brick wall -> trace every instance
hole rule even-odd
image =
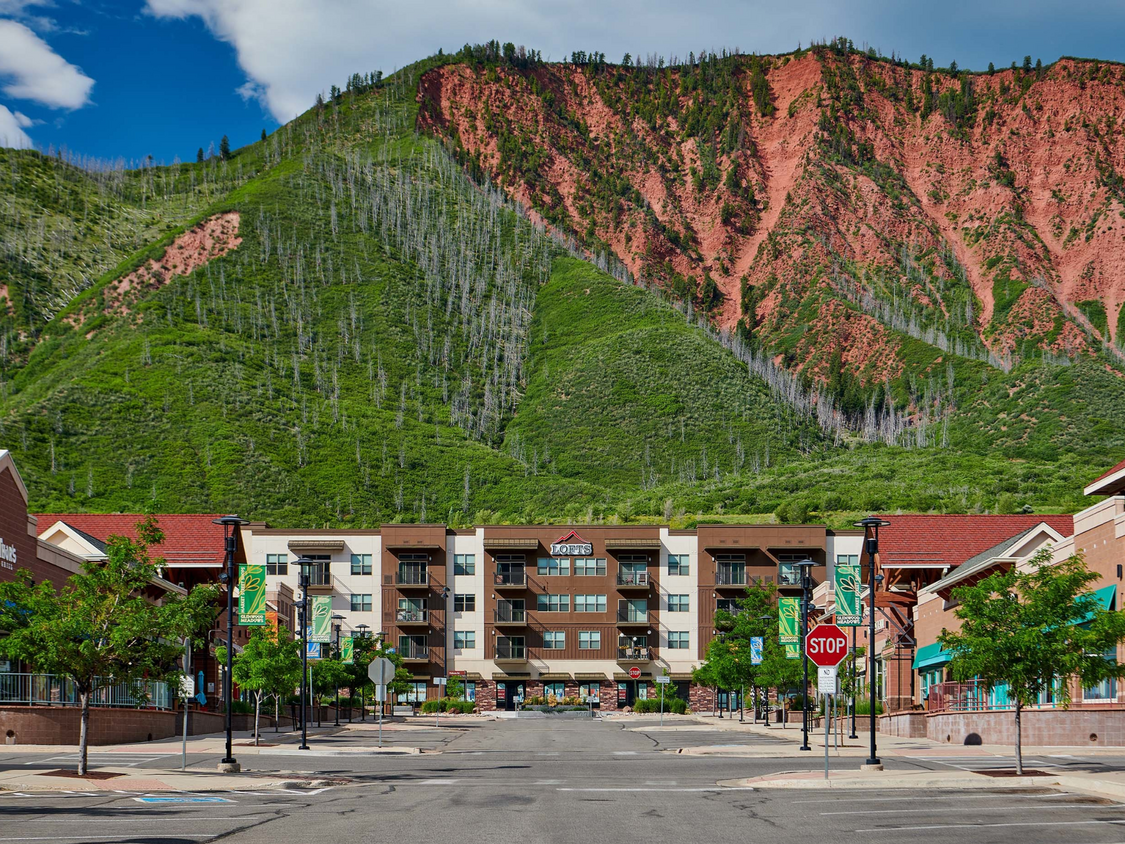
[[[1125,747],[1125,708],[1116,705],[1098,708],[1043,710],[1025,710],[1021,716],[1023,745],[1028,746],[1083,747]],[[927,738],[931,740],[955,745],[976,744],[1011,746],[1015,741],[1014,712],[1008,709],[980,712],[923,714],[887,716],[879,718],[879,730],[888,734]],[[925,722],[925,732],[919,732],[913,720],[921,716]]]

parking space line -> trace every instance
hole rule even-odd
[[[919,831],[947,829],[968,829],[1014,827],[1030,827],[1096,825],[1120,825],[1125,824],[1125,819],[1119,820],[1099,820],[1082,821],[1010,822],[970,824],[956,824],[928,825],[859,829],[854,832],[863,833]]]
[[[789,801],[793,804],[830,804],[856,802],[908,802],[963,800],[997,798],[1016,798],[1020,799],[1049,798],[1063,796],[1069,797],[1073,795],[1060,793],[1056,794],[1023,794],[995,793],[991,792],[986,794],[963,794],[937,795],[921,797],[885,797],[881,796],[838,798],[829,798],[810,800],[801,800]]]
[[[1102,804],[1051,804],[1043,806],[1021,806],[1017,809],[1011,806],[978,806],[972,808],[976,812],[995,811],[1019,811],[1071,809],[1093,809],[1102,810],[1125,809],[1125,804],[1106,805]],[[822,816],[845,815],[901,814],[901,809],[876,809],[872,810],[854,810],[835,812],[819,812]]]

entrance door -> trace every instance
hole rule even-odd
[[[525,686],[522,682],[508,681],[502,681],[505,688],[504,704],[507,711],[515,711],[523,701],[525,694]]]

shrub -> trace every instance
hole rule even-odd
[[[642,714],[657,713],[661,711],[661,702],[658,697],[657,699],[644,699],[636,700],[633,705],[634,712]],[[685,701],[677,698],[665,699],[663,708],[665,712],[670,712],[674,714],[687,714],[687,705]]]

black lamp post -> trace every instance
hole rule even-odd
[[[310,749],[307,743],[308,657],[308,614],[309,600],[308,591],[310,579],[308,569],[316,565],[318,562],[303,556],[296,561],[296,565],[300,568],[299,579],[299,587],[301,591],[301,598],[297,605],[300,612],[300,625],[302,633],[302,674],[300,695],[301,701],[301,743],[297,749],[306,750]]]
[[[851,647],[851,689],[850,702],[851,706],[850,719],[851,732],[848,739],[857,739],[856,726],[856,688],[857,668],[855,660],[855,656],[857,648],[857,638],[856,627],[854,624],[851,629],[852,640]]]
[[[765,727],[769,729],[768,689],[764,689],[765,697],[764,716]],[[754,698],[753,702],[755,711],[753,720],[756,724],[757,708],[757,700],[756,693],[757,687],[755,682],[754,689]],[[772,622],[775,618],[771,615],[759,615],[756,620],[767,622]],[[763,659],[764,657],[764,644],[765,638],[770,632],[770,628],[767,623],[763,635]]]
[[[443,674],[448,684],[448,652],[451,644],[449,640],[448,609],[449,599],[451,592],[448,586],[443,586],[440,594],[443,600]]]
[[[361,721],[365,721],[366,708],[365,707],[365,685],[361,682]],[[367,630],[369,629],[369,625],[365,624],[356,625],[361,639],[365,639],[367,636]]]
[[[226,735],[225,756],[221,761],[218,768],[225,772],[240,772],[240,766],[232,754],[232,679],[234,646],[233,595],[237,577],[235,554],[237,543],[236,533],[240,527],[250,523],[234,515],[228,515],[212,521],[223,527],[225,552],[224,571],[220,577],[221,581],[225,582],[227,593],[227,640],[226,669],[224,677],[223,692],[226,705],[226,716],[225,721]]]
[[[805,642],[808,632],[808,617],[810,609],[811,568],[817,564],[808,558],[795,564],[800,568],[800,573],[802,593],[802,630],[800,648],[802,657],[803,677],[802,700],[802,730],[803,740],[799,751],[811,751],[808,741],[808,659],[805,650]]]
[[[338,660],[340,657],[340,641],[341,625],[339,622],[346,618],[338,614],[333,614],[330,619],[335,622],[333,626],[335,638],[335,655]],[[340,726],[339,719],[339,710],[340,706],[339,699],[339,686],[337,680],[335,688],[335,717],[334,726]]]
[[[877,755],[876,728],[876,697],[877,693],[875,678],[876,669],[875,642],[875,588],[878,581],[875,572],[875,558],[878,551],[878,529],[891,523],[873,516],[869,516],[854,525],[864,529],[864,547],[869,558],[870,574],[868,585],[869,607],[869,674],[868,679],[870,695],[870,749],[869,756],[864,765],[881,767],[881,761]]]

